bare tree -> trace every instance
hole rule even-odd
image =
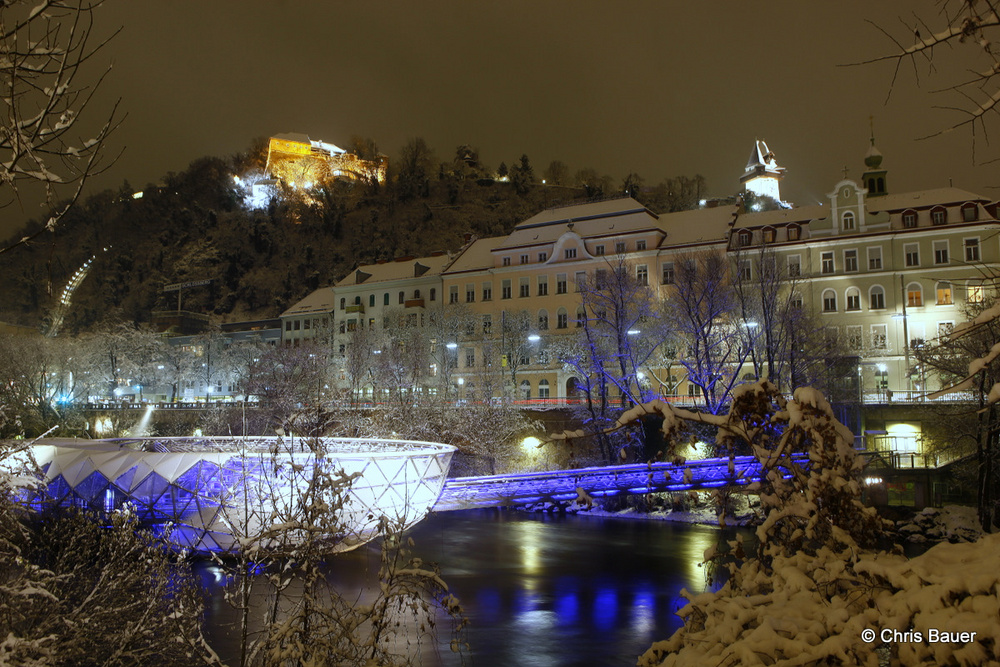
[[[102,1],[74,0],[14,0],[0,4],[0,95],[3,99],[5,116],[0,127],[0,207],[17,203],[22,206],[33,186],[40,187],[50,211],[45,225],[0,250],[0,254],[31,241],[43,233],[54,231],[62,218],[79,197],[87,178],[107,167],[104,150],[107,138],[119,123],[116,101],[102,122],[88,126],[85,117],[109,68],[95,80],[84,80],[86,65],[97,55],[110,38],[94,41],[94,15]]]
[[[892,94],[901,70],[906,65],[911,66],[918,83],[923,69],[929,77],[940,73],[936,53],[957,44],[976,51],[979,57],[979,64],[961,74],[948,68],[944,70],[947,81],[934,92],[949,93],[958,99],[954,104],[944,104],[936,107],[959,112],[961,119],[929,135],[935,136],[957,129],[967,127],[972,133],[974,153],[978,139],[988,141],[987,118],[998,111],[997,106],[1000,101],[1000,60],[996,40],[1000,32],[1000,11],[992,0],[943,0],[937,17],[929,20],[915,13],[908,19],[900,19],[906,33],[898,37],[887,28],[873,23],[896,47],[888,54],[853,64],[869,64],[879,62],[891,62],[894,66],[888,94]]]

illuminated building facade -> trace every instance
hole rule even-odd
[[[285,133],[269,138],[266,171],[292,188],[308,189],[336,179],[384,182],[386,174],[387,158],[380,154],[376,160],[366,160],[333,144],[311,139],[307,135],[298,133]]]

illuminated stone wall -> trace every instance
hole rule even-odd
[[[300,188],[310,188],[334,179],[365,180],[376,179],[379,183],[384,182],[386,175],[386,157],[381,155],[377,161],[364,160],[335,146],[316,141],[306,142],[272,136],[269,141],[267,169],[274,177],[282,180],[291,187]]]

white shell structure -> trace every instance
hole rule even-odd
[[[279,549],[293,547],[308,534],[320,535],[331,552],[350,550],[376,537],[383,517],[391,527],[404,529],[420,521],[436,502],[446,479],[454,447],[437,443],[372,439],[317,438],[163,438],[145,437],[102,440],[44,440],[32,447],[35,461],[44,474],[43,486],[20,494],[27,505],[41,509],[48,506],[78,507],[106,514],[129,506],[143,524],[164,535],[176,547],[197,552],[235,552],[248,548]]]

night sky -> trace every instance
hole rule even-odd
[[[908,64],[889,103],[885,103],[893,65],[838,67],[888,52],[894,45],[865,19],[881,24],[902,39],[909,34],[898,20],[916,8],[933,22],[937,10],[934,1],[804,3],[799,0],[752,2],[525,2],[386,2],[374,3],[109,0],[98,16],[102,30],[124,28],[105,53],[114,66],[102,93],[106,102],[119,96],[128,118],[111,142],[126,151],[114,167],[91,183],[91,190],[120,186],[125,179],[137,190],[205,155],[226,156],[246,149],[254,138],[296,131],[344,147],[353,135],[369,136],[392,157],[408,139],[422,135],[442,159],[451,159],[458,144],[472,144],[491,168],[527,153],[539,175],[553,158],[568,163],[571,172],[590,166],[619,180],[632,170],[653,184],[667,176],[704,174],[712,195],[733,194],[754,139],[763,137],[787,171],[782,196],[802,206],[822,201],[848,166],[850,177],[859,177],[872,114],[892,192],[953,185],[994,197],[995,167],[974,166],[968,129],[922,142],[915,139],[953,123],[958,115],[931,107],[957,101],[932,91],[951,82],[943,76],[980,64],[972,47],[939,52],[938,74],[928,78],[923,64],[919,89]],[[0,213],[5,232],[37,212],[9,208]]]

